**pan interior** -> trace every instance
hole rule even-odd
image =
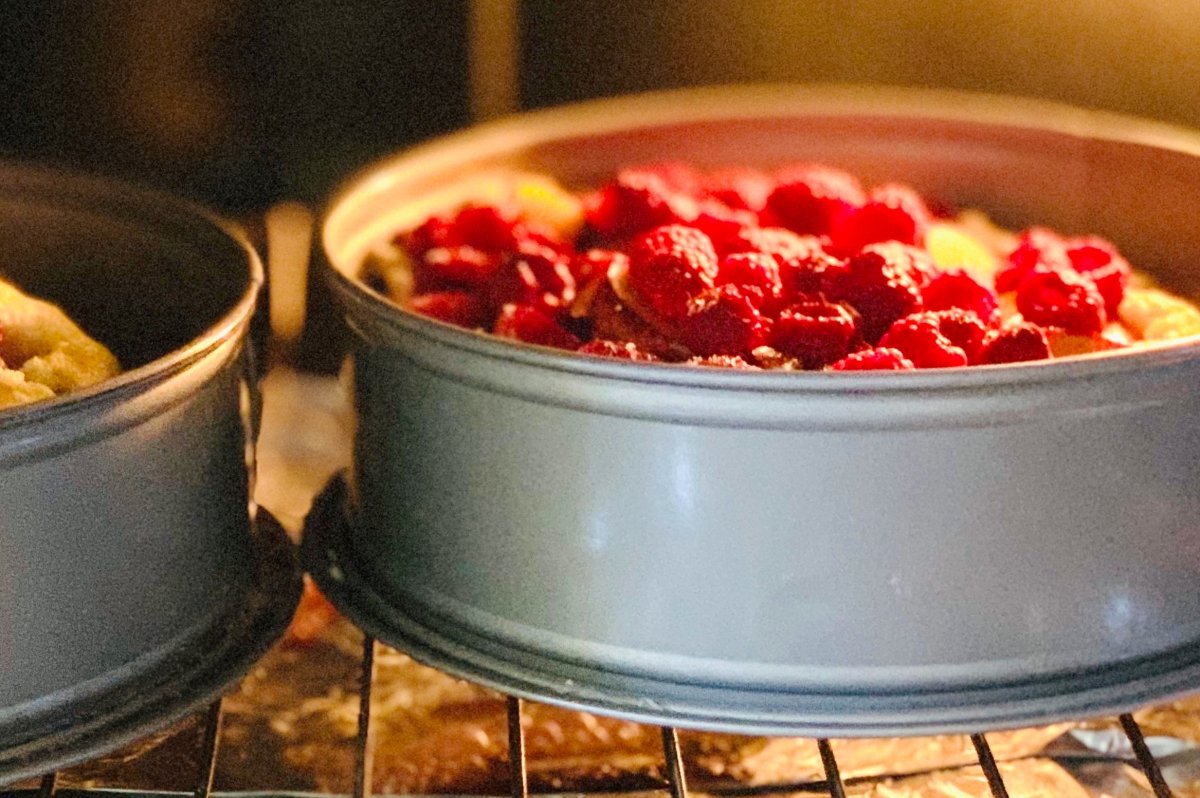
[[[100,181],[80,187],[72,180],[47,173],[0,184],[0,275],[35,295],[58,304],[91,335],[113,350],[125,369],[140,367],[188,344],[218,323],[244,295],[251,275],[246,251],[207,219],[190,217],[169,199],[156,204],[151,197]],[[0,178],[8,176],[0,166]]]

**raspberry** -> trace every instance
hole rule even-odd
[[[785,261],[796,258],[805,258],[823,252],[824,239],[813,236],[802,236],[784,228],[771,227],[746,228],[736,242],[737,248],[730,251],[747,252],[757,252],[770,255],[782,265]]]
[[[490,319],[490,313],[487,306],[478,295],[462,291],[444,291],[413,296],[407,303],[407,307],[414,312],[452,324],[471,329],[487,325]]]
[[[691,299],[712,286],[718,271],[717,256],[707,235],[696,229],[679,225],[670,225],[652,230],[636,239],[630,249],[627,277],[628,285],[640,302],[657,314],[668,320],[677,320],[689,315],[688,303]]]
[[[514,339],[533,344],[562,349],[577,350],[581,343],[578,338],[560,326],[552,317],[536,306],[510,303],[503,306],[497,318],[492,333],[498,336]]]
[[[776,186],[768,197],[766,209],[773,222],[801,234],[827,234],[847,215],[864,202],[863,190],[857,180],[846,172],[816,165],[797,165],[782,170],[776,177]]]
[[[419,287],[425,284],[470,287],[480,287],[494,274],[500,264],[500,260],[493,254],[484,252],[472,246],[459,246],[450,248],[439,247],[427,250],[420,263],[416,277]]]
[[[437,214],[429,217],[416,228],[406,235],[398,235],[396,243],[400,244],[413,256],[419,257],[429,250],[435,248],[447,248],[460,246],[464,243],[455,226],[453,217],[445,214]]]
[[[843,216],[835,223],[831,235],[837,247],[848,253],[855,253],[868,244],[886,241],[897,241],[904,244],[922,246],[930,220],[929,212],[919,195],[909,187],[897,184],[887,184],[873,189],[866,202],[852,212]]]
[[[442,214],[432,216],[402,239],[402,243],[411,254],[418,257],[433,249],[453,249],[465,246],[488,253],[495,253],[517,249],[519,243],[529,241],[560,250],[563,246],[552,231],[538,227],[522,219],[514,209],[491,205],[469,204],[461,208],[453,217]]]
[[[1007,265],[997,272],[995,278],[995,287],[998,294],[1016,290],[1025,276],[1037,268],[1055,271],[1072,268],[1066,253],[1065,241],[1056,233],[1048,229],[1035,227],[1022,232],[1015,248],[1008,256]]]
[[[957,308],[973,311],[982,320],[990,323],[999,313],[997,299],[995,293],[975,280],[964,270],[959,269],[939,273],[921,290],[925,308],[929,310],[949,310]]]
[[[657,361],[660,359],[651,353],[642,351],[632,342],[621,342],[605,339],[594,339],[582,345],[577,351],[581,353],[612,358],[646,362]]]
[[[736,285],[760,312],[766,306],[779,300],[782,289],[779,266],[773,257],[760,253],[735,253],[723,258],[714,283]]]
[[[775,350],[801,360],[805,368],[820,368],[846,356],[856,339],[858,321],[855,313],[845,306],[820,299],[810,299],[790,306],[779,313],[771,332],[770,343]]]
[[[966,366],[969,360],[963,349],[955,345],[940,329],[940,320],[934,313],[918,313],[896,321],[880,339],[879,346],[898,350],[918,368],[936,368]]]
[[[978,360],[979,364],[998,364],[1031,361],[1050,358],[1050,350],[1046,332],[1036,325],[1025,321],[990,333],[985,338]]]
[[[773,180],[758,170],[746,168],[731,167],[714,171],[702,180],[702,193],[704,197],[719,201],[729,208],[745,210],[758,213],[766,206],[767,199],[774,187]]]
[[[927,251],[921,248],[893,241],[872,243],[863,249],[884,254],[898,268],[905,270],[912,278],[919,288],[923,289],[943,272],[936,264]]]
[[[740,370],[761,370],[758,366],[749,363],[741,357],[736,355],[712,355],[704,357],[694,357],[685,362],[694,365],[716,367]]]
[[[891,370],[909,370],[914,369],[915,365],[896,349],[882,348],[877,347],[854,353],[836,362],[831,366],[831,370],[842,371]]]
[[[818,252],[809,256],[788,258],[782,265],[781,273],[784,295],[788,297],[800,297],[830,292],[835,282],[847,269],[844,261],[822,252]]]
[[[1091,280],[1072,271],[1055,271],[1039,268],[1026,275],[1018,287],[1016,297],[1018,310],[1026,320],[1044,326],[1060,327],[1070,333],[1081,335],[1089,335],[1100,332],[1106,324],[1104,299]]]
[[[701,205],[699,213],[692,225],[709,236],[718,255],[724,255],[729,253],[745,251],[744,241],[745,237],[752,234],[750,231],[757,229],[757,216],[747,211],[730,209],[709,200]]]
[[[614,180],[604,187],[588,201],[586,213],[589,224],[604,237],[619,238],[662,225],[692,222],[698,214],[696,202],[673,186],[672,182],[656,171],[644,169],[627,169],[619,173]]]
[[[515,248],[518,240],[515,229],[518,225],[517,215],[510,210],[490,205],[472,205],[466,206],[459,211],[454,222],[458,234],[465,244],[487,251],[500,251]]]
[[[487,287],[487,294],[493,307],[512,303],[538,305],[551,314],[557,310],[570,304],[575,295],[575,281],[571,273],[567,257],[550,249],[531,242],[522,242],[517,252],[512,254],[495,272]]]
[[[1092,280],[1104,299],[1106,312],[1109,318],[1115,318],[1132,270],[1129,264],[1110,242],[1098,237],[1088,237],[1069,241],[1066,253],[1073,267],[1079,272]]]
[[[931,315],[937,318],[940,332],[955,346],[963,350],[969,361],[974,363],[977,359],[988,328],[974,311],[957,308],[952,309],[935,311]]]
[[[874,343],[896,320],[922,310],[922,302],[918,279],[920,273],[915,267],[911,248],[882,245],[871,245],[850,259],[845,268],[832,282],[829,294],[831,299],[849,302],[862,317],[860,331],[867,342]]]
[[[695,355],[730,355],[746,353],[762,343],[766,334],[764,321],[749,299],[734,285],[720,285],[703,291],[689,303],[688,314],[679,320],[681,341]]]

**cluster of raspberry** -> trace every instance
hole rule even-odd
[[[1112,244],[1098,237],[1068,238],[1044,228],[1029,229],[988,269],[968,269],[937,260],[925,246],[931,228],[952,225],[946,213],[934,213],[914,189],[894,182],[866,190],[853,175],[824,165],[798,164],[771,174],[741,167],[704,172],[679,163],[624,169],[597,190],[573,198],[579,206],[579,223],[555,226],[525,213],[518,203],[470,203],[451,213],[434,215],[396,239],[411,264],[413,289],[405,304],[414,311],[461,326],[533,344],[631,360],[681,362],[737,368],[863,370],[955,367],[1050,358],[1053,334],[1087,337],[1097,350],[1125,343],[1108,333],[1132,270]]]

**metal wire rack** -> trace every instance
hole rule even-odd
[[[371,717],[371,696],[374,685],[376,640],[366,635],[363,645],[358,690],[359,706],[355,750],[352,798],[370,798],[373,764],[373,739]],[[529,791],[524,729],[522,724],[523,698],[507,696],[508,785],[511,798],[527,798]],[[190,794],[196,798],[209,798],[213,793],[213,781],[219,748],[222,717],[222,702],[218,698],[205,712],[199,750],[198,765]],[[1173,794],[1138,724],[1130,713],[1118,716],[1121,727],[1156,798],[1173,798]],[[664,726],[661,731],[665,779],[664,791],[672,798],[688,798],[689,789],[681,755],[677,729]],[[985,734],[977,733],[970,737],[993,798],[1008,798],[1008,791]],[[825,774],[824,789],[833,798],[845,798],[847,792],[833,749],[828,740],[820,739],[817,743]],[[43,776],[36,792],[37,798],[50,798],[94,794],[100,791],[73,788],[59,792],[57,771]]]

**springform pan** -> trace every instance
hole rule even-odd
[[[258,257],[239,231],[185,202],[104,179],[10,163],[0,164],[0,272],[29,292],[55,302],[119,357],[123,374],[77,393],[0,412],[0,784],[96,755],[169,723],[218,694],[241,674],[287,626],[299,597],[299,568],[285,535],[267,518],[254,525],[250,496],[258,378],[250,332],[264,275]]]
[[[1010,228],[1039,224],[1114,239],[1133,262],[1185,295],[1200,290],[1200,136],[1168,126],[1027,100],[892,89],[744,87],[642,95],[528,114],[447,137],[376,164],[351,180],[330,204],[321,229],[328,277],[352,336],[357,426],[353,472],[320,500],[306,531],[305,563],[338,606],[372,633],[433,665],[513,693],[640,720],[747,733],[859,736],[985,730],[1119,711],[1200,688],[1200,344],[1190,338],[1152,349],[1028,364],[892,373],[753,373],[586,358],[464,331],[400,310],[359,280],[364,254],[396,232],[469,196],[475,181],[511,169],[548,171],[575,188],[595,185],[624,164],[673,160],[711,166],[818,161],[845,168],[871,184],[896,179],[960,207],[979,207]]]

